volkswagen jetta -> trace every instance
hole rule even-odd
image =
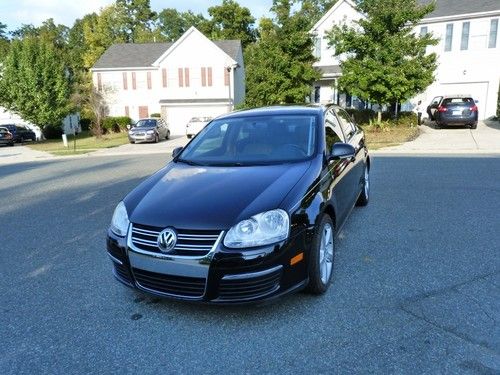
[[[345,222],[354,205],[368,204],[370,160],[363,132],[339,106],[294,106],[265,108],[231,113],[213,120],[183,148],[174,150],[172,161],[129,193],[116,207],[107,236],[107,249],[113,263],[115,277],[124,284],[156,295],[180,299],[218,303],[241,303],[269,299],[304,288],[315,294],[325,293],[331,282],[334,261],[335,235]]]

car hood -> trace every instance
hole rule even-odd
[[[130,198],[126,203],[131,222],[158,227],[173,227],[183,229],[225,230],[242,220],[264,211],[277,208],[285,197],[304,174],[310,166],[311,162],[266,166],[212,167],[192,166],[173,162],[131,193]]]
[[[145,132],[150,130],[154,130],[156,128],[154,127],[141,127],[139,128],[133,128],[132,127],[131,132],[135,133],[138,132]]]

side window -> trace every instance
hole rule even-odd
[[[325,117],[325,139],[326,143],[327,153],[330,153],[334,144],[338,142],[345,142],[343,134],[338,120],[336,115],[334,113],[332,108],[326,112]]]
[[[325,137],[327,152],[328,156],[331,152],[332,148],[334,144],[338,142],[342,142],[342,140],[340,136],[335,132],[333,128],[328,125],[327,125],[325,129]]]
[[[351,118],[347,112],[341,109],[337,109],[337,114],[339,118],[342,129],[343,130],[346,137],[348,139],[355,133],[356,129],[351,119]]]

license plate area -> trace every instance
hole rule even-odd
[[[452,113],[452,115],[457,116],[463,115],[462,114],[462,110],[453,110]]]

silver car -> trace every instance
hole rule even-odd
[[[161,139],[169,139],[170,135],[170,131],[167,124],[163,119],[159,118],[146,118],[138,121],[129,131],[128,136],[130,143],[145,142],[153,142],[157,143]]]
[[[204,128],[212,119],[211,117],[194,117],[190,119],[190,120],[186,125],[186,137],[191,138]]]

